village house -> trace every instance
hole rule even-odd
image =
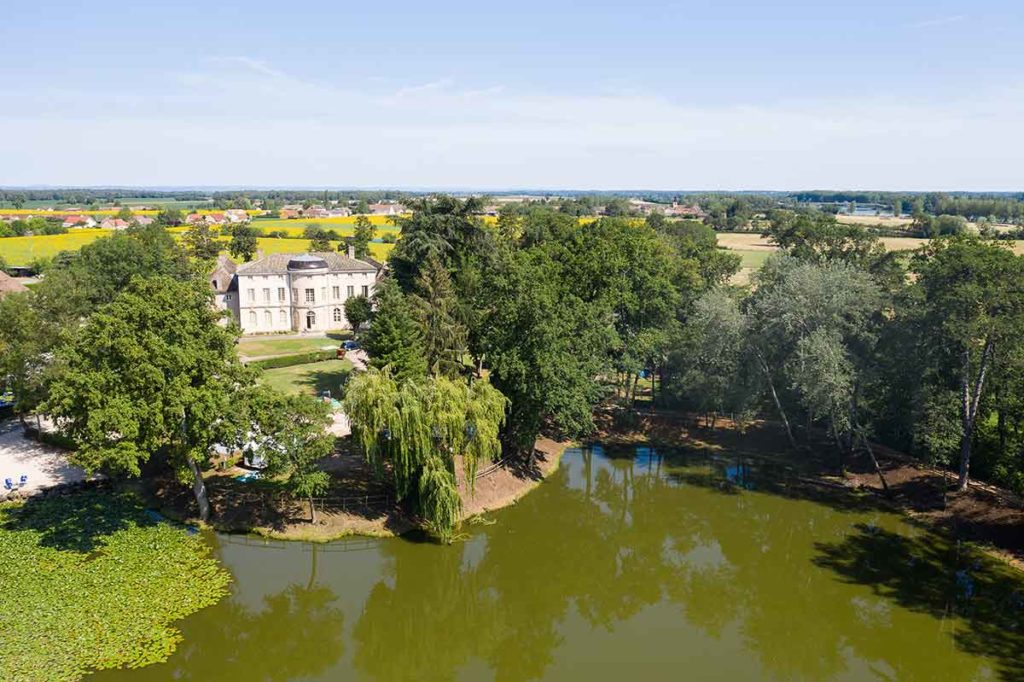
[[[67,215],[61,225],[65,228],[73,228],[77,227],[86,228],[94,228],[97,224],[96,220],[87,215],[77,215]]]
[[[146,226],[151,225],[155,223],[155,219],[151,217],[147,216],[141,216],[137,215],[133,217],[134,222],[140,226]]]
[[[314,206],[303,210],[303,217],[310,218],[325,218],[330,216],[329,212],[322,206]]]
[[[225,213],[211,213],[207,214],[191,213],[186,217],[185,222],[190,225],[195,225],[204,224],[212,226],[222,224],[226,222]]]
[[[300,217],[300,212],[297,210],[288,208],[284,208],[279,211],[279,217],[282,219],[296,219]]]
[[[408,210],[404,205],[396,203],[374,203],[369,205],[369,212],[373,215],[397,215],[408,212]]]
[[[350,328],[344,312],[344,301],[354,296],[371,296],[381,267],[379,263],[356,259],[351,246],[347,254],[328,252],[297,254],[271,254],[239,266],[222,255],[210,277],[217,307],[229,311],[243,332],[249,334],[338,330]]]
[[[249,221],[249,215],[246,210],[236,209],[231,209],[224,211],[223,215],[227,222],[232,223],[241,223]]]
[[[130,226],[128,222],[120,218],[108,217],[103,220],[100,224],[100,228],[105,229],[109,229],[120,230],[125,229]]]
[[[671,206],[664,209],[664,215],[674,217],[684,217],[696,219],[703,219],[706,215],[704,211],[697,205],[681,205],[674,202]]]

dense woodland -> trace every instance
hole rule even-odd
[[[455,470],[502,458],[529,461],[540,433],[584,440],[593,431],[595,407],[614,404],[624,416],[640,406],[695,412],[713,426],[718,416],[769,420],[787,434],[795,454],[827,436],[839,468],[857,454],[873,459],[872,443],[881,442],[959,472],[961,487],[974,475],[1024,491],[1024,290],[1024,261],[999,243],[966,233],[941,237],[911,254],[887,252],[875,235],[820,212],[775,210],[764,232],[780,249],[745,287],[729,284],[740,265],[738,256],[717,247],[715,231],[701,222],[607,217],[585,224],[555,206],[511,206],[492,225],[479,216],[480,200],[441,196],[410,201],[413,213],[395,219],[401,235],[377,290],[362,339],[373,367],[350,381],[345,401],[359,446],[410,507],[438,536],[449,540],[460,516]],[[115,234],[55,260],[33,291],[0,298],[0,371],[23,419],[37,411],[54,416],[86,467],[130,476],[169,466],[192,484],[201,515],[206,513],[201,473],[213,443],[256,441],[298,497],[312,497],[327,484],[314,463],[332,448],[322,431],[327,415],[320,402],[278,395],[257,383],[257,371],[238,363],[235,329],[218,325],[205,276],[211,255],[153,225]]]

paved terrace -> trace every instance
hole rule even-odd
[[[68,463],[65,452],[60,449],[24,436],[20,425],[15,421],[0,422],[0,500],[10,494],[3,486],[4,479],[10,478],[16,485],[23,474],[29,477],[21,492],[30,494],[39,490],[63,484],[86,480],[85,471]]]

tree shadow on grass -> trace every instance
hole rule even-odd
[[[310,386],[314,391],[318,395],[325,391],[330,391],[332,397],[339,400],[344,394],[344,389],[351,375],[351,370],[342,369],[328,370],[318,370],[309,373],[308,378],[304,383]]]
[[[34,496],[21,505],[6,511],[3,528],[9,531],[34,531],[40,535],[39,544],[60,550],[87,553],[95,551],[103,545],[106,538],[118,531],[134,526],[153,526],[159,521],[148,516],[137,497],[129,492],[117,492],[93,488],[64,495]]]
[[[925,529],[913,538],[860,523],[854,533],[837,543],[816,543],[818,555],[813,561],[817,565],[834,571],[846,582],[870,586],[876,594],[915,612],[926,613],[937,619],[955,620],[958,626],[952,629],[952,636],[958,648],[966,652],[990,658],[995,663],[1002,680],[1024,680],[1024,578],[1018,572],[936,532]]]

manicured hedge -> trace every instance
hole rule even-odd
[[[313,351],[258,360],[250,363],[252,366],[259,367],[263,369],[271,369],[287,367],[324,361],[338,357],[335,349],[329,350]]]

